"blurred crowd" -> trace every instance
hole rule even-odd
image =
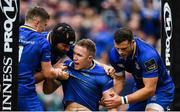
[[[160,38],[160,9],[161,7],[160,0],[20,0],[20,25],[24,24],[25,12],[31,7],[36,5],[44,7],[48,12],[50,14],[51,18],[48,23],[47,31],[51,30],[56,23],[63,22],[70,24],[74,29],[76,33],[77,40],[84,38],[90,38],[96,43],[97,51],[96,59],[97,59],[101,62],[108,64],[108,54],[113,46],[113,34],[116,29],[126,26],[131,28],[136,36],[144,40],[155,47],[157,47],[157,43]],[[61,88],[57,90],[54,94],[45,96],[42,94],[42,90],[41,86],[37,86],[37,90],[45,106],[45,110],[63,110],[63,105],[62,107],[61,101],[63,96]],[[127,77],[129,81],[128,80],[127,88],[131,88],[130,87],[132,83],[131,78]],[[125,90],[124,94],[130,91],[131,90]]]

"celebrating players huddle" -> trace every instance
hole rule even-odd
[[[168,74],[161,58],[155,49],[143,41],[134,36],[131,30],[127,28],[122,28],[117,30],[114,35],[114,47],[109,55],[109,59],[112,67],[98,62],[94,60],[96,53],[95,43],[89,39],[83,39],[75,43],[75,33],[72,27],[65,23],[58,23],[50,32],[43,32],[46,26],[49,16],[47,12],[42,7],[34,7],[29,9],[26,15],[25,21],[25,25],[20,26],[19,33],[20,34],[19,41],[19,64],[18,87],[18,110],[25,111],[42,111],[43,109],[36,92],[35,88],[35,84],[44,80],[43,87],[44,94],[50,94],[56,90],[60,85],[56,82],[61,82],[62,84],[64,96],[63,100],[64,106],[66,111],[98,111],[100,103],[105,106],[108,110],[117,111],[119,106],[125,104],[129,104],[128,110],[151,111],[160,111],[167,110],[173,100],[174,92],[174,84],[169,74]],[[135,80],[135,84],[133,88],[133,93],[123,96],[120,94],[125,81],[125,70],[131,73]],[[70,60],[65,60],[63,64],[58,61],[65,55],[69,56]]]

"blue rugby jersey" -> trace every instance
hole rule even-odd
[[[18,84],[18,95],[21,97],[27,96],[36,95],[35,86],[35,80],[33,76],[37,69],[39,69],[41,65],[41,62],[49,62],[51,59],[51,52],[50,46],[47,40],[42,34],[37,32],[32,28],[24,25],[20,27],[19,32],[19,65]]]
[[[68,66],[68,71],[70,75],[70,77],[68,80],[64,81],[62,81],[63,87],[64,97],[63,101],[65,104],[65,106],[67,102],[75,102],[80,104],[88,108],[93,111],[97,111],[99,107],[99,102],[102,96],[102,93],[107,90],[113,87],[113,80],[108,76],[107,75],[103,68],[98,65],[94,63],[93,67],[89,68],[91,69],[79,70],[75,70],[73,67],[74,65],[72,61],[66,61],[65,64],[66,65]]]
[[[121,58],[116,49],[114,47],[110,53],[109,58],[111,65],[115,68],[116,72],[120,72],[123,70],[125,70],[131,73],[132,73],[136,83],[136,88],[139,89],[143,87],[145,87],[144,86],[142,78],[147,78],[158,77],[158,81],[156,91],[157,94],[159,91],[163,91],[165,90],[169,92],[167,93],[174,93],[174,84],[172,80],[172,79],[168,73],[164,64],[160,56],[157,51],[153,47],[146,43],[142,40],[137,38],[135,38],[135,43],[136,43],[134,47],[134,53],[125,60]]]

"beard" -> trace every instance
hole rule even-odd
[[[54,64],[58,61],[60,60],[58,59],[61,59],[65,57],[66,53],[63,52],[56,48],[57,47],[52,46],[51,53],[51,60],[52,64]]]

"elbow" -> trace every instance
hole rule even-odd
[[[149,97],[150,96],[154,96],[155,94],[156,89],[149,89],[148,92]]]
[[[45,81],[43,83],[43,93],[47,95],[52,93],[60,86],[58,85],[54,82],[54,80],[49,79],[45,79]]]
[[[43,93],[47,95],[51,94],[52,93],[54,92],[50,90],[52,89],[47,87],[49,86],[44,82],[43,85]]]
[[[43,93],[46,95],[48,95],[52,93],[53,92],[51,92],[47,90],[44,90],[43,88]]]

